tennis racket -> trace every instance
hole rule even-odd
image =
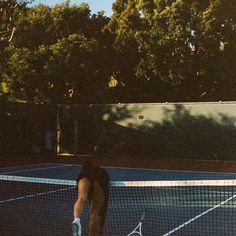
[[[145,211],[144,211],[139,221],[137,226],[136,226],[132,232],[127,235],[128,236],[134,235],[134,234],[142,236],[142,225],[145,215]]]

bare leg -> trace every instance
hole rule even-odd
[[[78,198],[76,202],[75,201],[74,210],[74,218],[81,218],[86,201],[87,200],[90,186],[90,183],[88,179],[84,178],[78,182]]]
[[[104,236],[104,232],[105,220],[106,214],[107,204],[107,200],[108,200],[106,196],[105,199],[104,203],[101,208],[99,213],[100,217],[99,224],[99,236]]]
[[[103,231],[104,230],[99,228],[100,219],[100,215],[99,215],[102,207],[104,204],[104,202],[105,198],[104,193],[100,185],[96,182],[94,184],[94,194],[91,206],[90,212],[89,231],[89,236],[96,236],[99,229],[99,236],[103,236],[104,235]]]

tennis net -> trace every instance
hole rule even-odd
[[[106,221],[105,235],[114,236],[136,235],[155,236],[181,235],[182,236],[196,236],[225,235],[230,236],[236,234],[236,180],[195,180],[193,181],[127,181],[111,182],[111,189],[109,197],[109,203]],[[6,236],[11,235],[18,235],[31,236],[38,235],[42,236],[57,235],[71,235],[71,228],[73,205],[77,196],[75,185],[76,181],[28,177],[4,175],[0,175],[0,235]],[[82,218],[82,223],[83,235],[87,235],[87,230],[86,225],[89,218],[89,207],[87,204],[85,213]]]

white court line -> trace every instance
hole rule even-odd
[[[60,163],[37,163],[33,164],[17,165],[19,166],[15,165],[17,166],[6,166],[0,167],[0,169],[6,169],[10,168],[25,167],[34,166],[45,165],[49,165],[47,166],[52,165],[63,165]]]
[[[187,221],[180,225],[168,232],[163,235],[164,236],[168,236],[179,230],[189,224],[201,217],[214,210],[220,207],[226,203],[230,201],[234,198],[236,197],[236,194],[218,204],[196,216]]]
[[[208,171],[192,170],[188,170],[168,169],[163,169],[149,168],[127,167],[117,167],[101,166],[107,169],[122,169],[139,170],[148,170],[160,172],[169,172],[186,173],[190,173],[199,174],[197,173],[205,174],[209,174],[210,176],[218,174],[217,175],[220,177],[225,177],[225,175],[229,175],[230,178],[233,174],[235,178],[235,173],[233,172],[220,172]],[[76,166],[78,165],[73,165]],[[208,180],[207,178],[206,180]]]
[[[5,200],[0,201],[0,204],[7,203],[7,202],[11,202],[15,201],[22,200],[35,197],[39,196],[43,196],[43,195],[55,193],[70,190],[68,189],[72,189],[75,187],[68,187],[66,188],[60,189],[48,191],[49,192],[43,192],[34,194],[30,194],[25,196],[22,196],[18,197]]]
[[[0,167],[0,171],[4,171],[6,170],[13,169],[26,168],[27,166],[27,168],[31,167],[40,166],[55,166],[64,165],[66,164],[54,163],[42,163],[40,164],[30,164],[30,165],[28,164],[24,165],[12,166],[8,166]],[[1,172],[0,173],[1,175]]]
[[[51,169],[62,168],[70,166],[74,166],[70,164],[69,165],[67,164],[68,165],[63,165],[57,166],[47,167],[35,168],[31,169],[19,170],[15,171],[1,172],[0,175],[5,174],[11,174],[23,172],[28,172],[42,170]]]

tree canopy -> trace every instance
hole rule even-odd
[[[182,101],[206,101],[235,100],[236,88],[236,5],[235,0],[207,0],[203,1],[195,0],[116,0],[113,4],[113,14],[108,18],[102,11],[92,15],[88,4],[73,5],[68,1],[51,7],[40,4],[30,8],[25,1],[6,0],[1,2],[0,9],[1,30],[2,36],[0,53],[4,56],[0,59],[2,94],[7,92],[10,99],[44,103],[60,103],[64,104],[83,103],[145,102]]]

